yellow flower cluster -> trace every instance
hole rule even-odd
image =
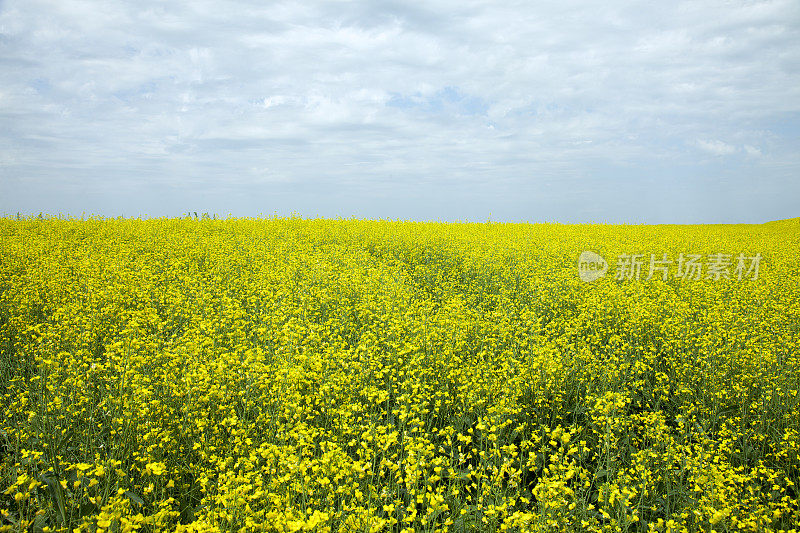
[[[762,225],[722,226],[640,226],[412,223],[388,221],[278,219],[0,219],[0,531],[85,532],[318,532],[795,531],[800,521],[800,226],[797,219]],[[610,259],[623,254],[666,256],[727,254],[761,258],[759,276],[699,278],[608,276],[582,283],[576,261],[585,249]]]

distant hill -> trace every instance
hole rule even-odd
[[[772,221],[767,222],[764,224],[800,224],[800,217],[794,217],[796,218],[791,218]]]

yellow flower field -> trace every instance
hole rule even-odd
[[[796,531],[800,515],[800,219],[758,225],[706,226],[644,226],[411,223],[387,221],[276,219],[5,219],[0,219],[0,531],[141,532],[282,531],[373,532],[454,531]],[[608,274],[590,283],[579,279],[578,257],[587,250],[608,260]],[[618,256],[642,255],[641,277],[616,273]],[[676,277],[679,256],[702,258],[700,275]],[[716,253],[731,260],[719,277],[706,275]],[[739,255],[760,260],[758,272],[736,270]],[[674,263],[650,277],[651,257],[661,258]]]

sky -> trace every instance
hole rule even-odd
[[[365,2],[151,1],[0,0],[0,213],[176,217],[188,212],[241,216],[352,217],[415,220],[598,223],[755,223],[800,216],[800,4],[797,0],[652,2],[497,1]]]

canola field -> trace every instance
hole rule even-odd
[[[465,224],[283,218],[257,219],[45,219],[0,219],[0,531],[131,532],[282,532],[797,531],[800,511],[800,218],[759,225],[657,226]],[[583,251],[608,262],[603,276],[600,263],[578,265]],[[581,281],[580,272],[596,272],[595,281]]]

